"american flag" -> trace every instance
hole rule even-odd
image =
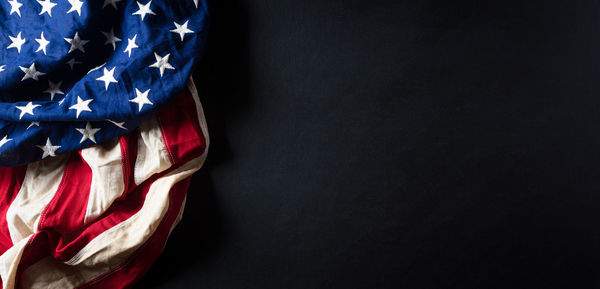
[[[167,1],[163,0],[0,0],[0,276],[3,288],[124,288],[132,286],[146,271],[161,252],[172,229],[181,218],[191,174],[200,168],[206,156],[208,137],[201,105],[190,75],[203,52],[207,30],[207,4],[202,0]]]

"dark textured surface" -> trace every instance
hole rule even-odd
[[[212,1],[212,25],[206,54],[195,75],[208,120],[212,141],[206,166],[194,176],[183,220],[173,233],[162,256],[136,288],[597,288],[600,284],[600,128],[600,1],[310,1]]]

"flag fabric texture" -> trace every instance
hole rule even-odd
[[[182,0],[178,1],[158,0],[0,0],[0,166],[14,166],[28,163],[61,153],[76,150],[99,143],[129,132],[169,102],[184,86],[204,48],[207,32],[207,8],[204,0]]]
[[[207,6],[203,0],[168,1],[164,0],[0,0],[0,270],[1,288],[129,288],[141,278],[161,252],[171,231],[181,218],[192,173],[202,167],[209,143],[202,107],[190,75],[203,52],[207,31]]]

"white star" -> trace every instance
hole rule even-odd
[[[116,126],[122,129],[127,130],[124,126],[125,122],[117,122],[109,119],[105,119],[110,122]]]
[[[199,0],[193,0],[196,8],[198,8],[198,6]]]
[[[41,34],[40,38],[36,38],[35,41],[39,43],[39,47],[38,48],[35,52],[39,52],[41,49],[46,56],[46,48],[50,41],[46,40],[42,31]]]
[[[136,87],[135,89],[136,97],[128,101],[136,103],[138,104],[138,111],[142,111],[141,110],[144,105],[144,104],[148,104],[153,105],[153,104],[148,98],[148,94],[150,90],[150,89],[147,90],[143,92],[139,91]]]
[[[149,1],[147,4],[143,5],[140,2],[136,1],[139,8],[140,9],[132,14],[133,15],[140,15],[143,22],[143,20],[146,14],[148,14],[157,15],[150,9],[150,5],[152,1]]]
[[[77,0],[68,0],[69,4],[71,4],[71,6],[70,10],[67,11],[67,14],[76,11],[80,17],[81,15],[81,9],[84,2]]]
[[[103,7],[101,8],[103,8],[110,4],[114,8],[118,10],[117,8],[117,4],[115,4],[119,2],[122,0],[104,0]]]
[[[52,157],[56,156],[56,152],[61,146],[53,146],[49,138],[48,137],[45,145],[37,145],[37,147],[43,150],[43,154],[42,159],[47,158],[45,157],[52,156]]]
[[[8,49],[12,48],[16,48],[20,54],[21,46],[25,43],[26,39],[25,38],[21,38],[21,32],[19,32],[17,36],[18,37],[14,37],[10,36],[9,37],[12,42],[7,48]]]
[[[54,96],[57,94],[64,94],[64,92],[60,90],[60,86],[62,85],[62,81],[61,81],[57,83],[54,83],[48,79],[49,87],[48,89],[43,92],[46,93],[50,93],[51,97],[51,100],[53,100]]]
[[[175,24],[176,28],[170,31],[174,33],[178,33],[180,36],[182,42],[184,39],[184,35],[187,33],[193,33],[195,32],[189,29],[188,28],[188,24],[189,20],[187,21],[181,25],[175,22],[172,22]]]
[[[12,140],[13,139],[8,139],[8,137],[6,134],[0,141],[0,147],[1,147],[8,142]]]
[[[5,66],[7,65],[1,65],[0,68],[0,72],[4,71],[5,70]]]
[[[103,76],[100,77],[95,80],[104,81],[105,83],[105,89],[107,90],[110,83],[118,83],[118,81],[113,77],[115,68],[114,66],[111,70],[109,70],[106,68],[104,68],[103,72]]]
[[[38,104],[34,105],[30,102],[25,106],[17,106],[15,107],[21,111],[19,119],[20,119],[26,114],[34,115],[33,110],[34,108],[42,106]]]
[[[37,71],[35,67],[35,63],[32,63],[29,68],[23,67],[24,66],[19,66],[19,67],[25,74],[22,79],[21,81],[23,81],[30,78],[36,80],[38,80],[38,76],[45,75],[45,73]]]
[[[56,7],[57,3],[54,3],[49,0],[39,1],[41,0],[36,0],[41,6],[42,4],[42,9],[39,14],[40,15],[41,15],[46,12],[51,18],[52,14],[51,16],[51,10],[55,5]]]
[[[82,100],[80,96],[77,96],[77,103],[68,108],[76,110],[76,117],[77,119],[82,111],[87,111],[92,112],[92,111],[89,107],[89,103],[93,101],[93,99],[83,100]]]
[[[131,55],[132,49],[137,48],[138,48],[138,44],[137,46],[135,42],[137,35],[136,33],[133,38],[129,39],[128,38],[128,43],[126,49],[122,52],[129,52],[129,58]]]
[[[170,57],[170,53],[167,54],[163,57],[160,56],[156,53],[154,53],[155,59],[156,57],[156,62],[148,67],[155,67],[159,69],[161,77],[163,76],[165,69],[174,69],[172,70],[176,69],[168,63],[169,57]]]
[[[77,49],[85,53],[84,47],[83,46],[90,41],[86,40],[83,40],[79,37],[78,32],[76,32],[73,38],[64,38],[65,40],[66,41],[71,44],[71,46],[68,52],[69,53]]]
[[[11,6],[11,10],[9,15],[11,15],[16,12],[20,18],[20,16],[21,16],[19,8],[24,4],[19,3],[17,0],[8,0],[8,2]]]
[[[73,70],[75,64],[81,64],[81,62],[75,60],[75,58],[70,59],[67,63],[69,65],[71,70]]]
[[[40,124],[40,122],[34,121],[35,122],[31,122],[31,124],[25,129],[27,130],[32,127],[35,126],[39,126]]]
[[[84,142],[85,140],[89,139],[93,142],[96,143],[95,136],[96,133],[102,129],[98,128],[93,128],[90,123],[88,121],[85,128],[76,128],[76,130],[82,134],[82,139],[81,137],[80,143]]]
[[[114,28],[111,28],[110,32],[105,32],[101,31],[103,35],[107,38],[106,42],[103,44],[107,45],[108,44],[112,44],[113,48],[113,50],[116,50],[116,42],[120,42],[122,40],[119,38],[115,37],[114,32]]]

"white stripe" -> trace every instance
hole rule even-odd
[[[84,223],[86,224],[100,215],[118,198],[123,194],[125,186],[122,163],[122,155],[119,138],[114,138],[106,143],[97,145],[81,150],[81,155],[84,160],[92,170],[92,178]]]
[[[7,211],[6,218],[8,227],[12,241],[16,243],[33,234],[38,231],[37,225],[39,221],[41,213],[54,196],[62,179],[64,168],[70,154],[64,154],[49,158],[29,164],[27,168],[23,183],[17,195]]]
[[[19,242],[14,244],[13,246],[3,253],[0,257],[0,276],[2,279],[2,289],[13,289],[15,285],[15,281],[18,267],[21,258],[25,248],[31,237],[29,238],[23,239]]]
[[[92,267],[76,266],[70,266],[59,261],[50,256],[37,262],[26,269],[21,275],[22,287],[30,289],[55,289],[74,288],[92,280],[105,272],[110,270],[115,266],[110,266],[106,264],[98,264]]]
[[[151,118],[143,122],[139,128],[138,145],[137,157],[134,170],[134,181],[137,186],[154,174],[162,172],[171,166],[171,162],[162,137],[161,130],[155,116],[152,116]]]
[[[197,116],[200,126],[203,136],[204,134],[206,144],[206,148],[203,154],[204,158],[207,155],[210,142],[210,139],[203,107],[200,101],[197,89],[195,85],[192,77],[190,77],[186,85],[188,90],[192,95],[196,106]]]

